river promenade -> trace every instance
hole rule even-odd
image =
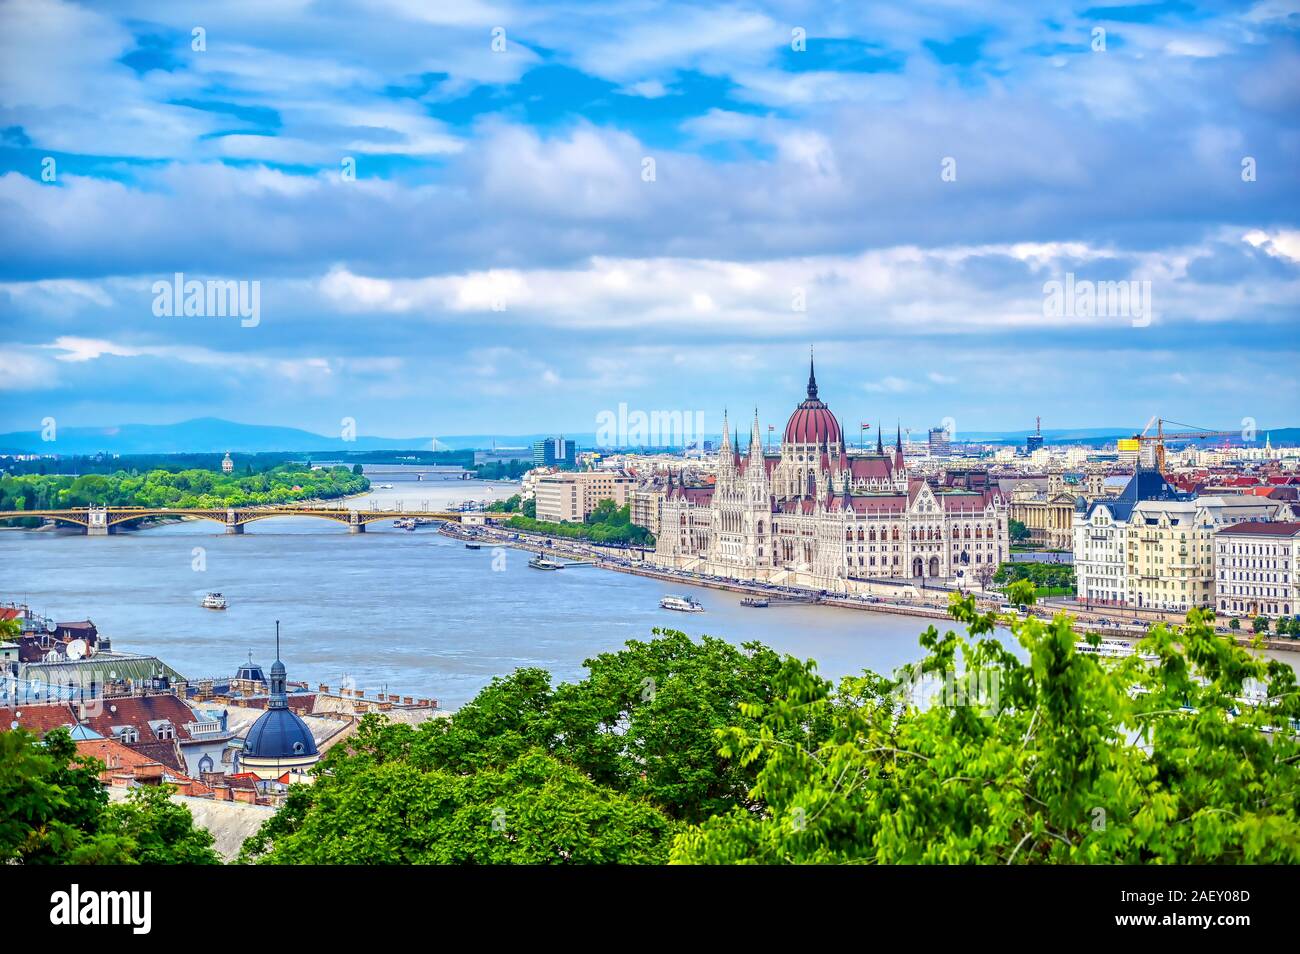
[[[955,589],[907,588],[925,594],[914,598],[833,595],[793,586],[774,587],[661,567],[635,555],[642,550],[603,546],[568,538],[487,526],[467,527],[445,523],[437,532],[452,538],[565,557],[601,569],[776,600],[783,598],[870,612],[949,620],[948,601]],[[1184,622],[1182,615],[1145,610],[1139,613],[1111,608],[1090,609],[1059,598],[1048,598],[1029,610],[1030,615],[1047,620],[1060,610],[1072,615],[1076,631],[1135,641],[1145,634],[1150,625],[1160,622],[1178,626]],[[1300,652],[1300,641],[1273,636],[1263,639],[1261,646],[1270,650]],[[1006,602],[1003,593],[974,591],[980,609],[997,609]],[[1254,645],[1254,634],[1243,632],[1235,635],[1236,644],[1247,647]],[[1217,627],[1222,635],[1233,635],[1226,626]]]

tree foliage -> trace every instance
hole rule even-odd
[[[365,491],[369,486],[368,479],[344,466],[310,470],[296,464],[283,464],[255,474],[227,475],[214,470],[198,469],[178,471],[154,470],[143,473],[120,471],[110,474],[90,474],[78,477],[48,475],[0,476],[0,510],[59,509],[82,506],[137,506],[151,508],[212,508],[284,503],[301,500],[335,498]]]
[[[99,776],[103,763],[78,756],[76,747],[65,727],[49,732],[42,741],[22,729],[0,732],[0,863],[47,864],[207,864],[220,862],[211,848],[213,838],[206,830],[195,828],[189,810],[168,800],[168,787],[137,789],[122,803],[111,804]]]
[[[1024,662],[994,639],[995,614],[978,615],[972,598],[953,597],[953,615],[966,625],[966,635],[929,629],[920,639],[928,654],[914,671],[940,676],[960,670],[966,682],[995,687],[996,706],[986,698],[948,696],[925,708],[905,703],[908,682],[849,677],[835,690],[809,666],[785,666],[776,702],[744,706],[760,728],[733,727],[720,735],[722,752],[749,764],[761,763],[753,794],[762,811],[731,810],[679,835],[672,852],[675,863],[1260,863],[1300,861],[1296,723],[1300,710],[1294,670],[1215,636],[1210,615],[1195,609],[1182,629],[1155,625],[1133,656],[1113,661],[1078,651],[1069,618],[1012,620],[1011,631],[1029,655]],[[829,719],[833,728],[825,739],[811,732],[799,745],[788,744],[788,732]],[[1252,680],[1267,687],[1268,701],[1255,706],[1240,701]],[[1014,599],[1032,602],[1032,588],[1017,583]]]
[[[1000,585],[1005,585],[1024,580],[1033,584],[1038,588],[1054,589],[1063,588],[1074,590],[1076,583],[1074,567],[1067,563],[1050,563],[1031,561],[1023,562],[1002,562],[993,577],[993,582]]]
[[[534,504],[531,517],[525,505],[523,515],[511,517],[506,523],[508,527],[519,530],[546,534],[552,536],[583,539],[598,543],[612,543],[645,546],[653,545],[654,535],[646,528],[630,522],[630,504],[619,507],[610,500],[602,500],[581,524],[548,522],[535,519],[535,501],[525,501]]]
[[[326,754],[312,786],[295,789],[286,806],[244,847],[244,859],[277,862],[580,861],[656,862],[666,860],[670,835],[682,825],[749,802],[755,773],[717,750],[716,733],[734,724],[758,728],[742,714],[743,702],[771,702],[781,658],[757,644],[739,648],[708,636],[696,643],[680,632],[655,630],[656,638],[587,661],[588,678],[553,688],[546,671],[526,668],[494,681],[454,715],[413,728],[368,717],[354,737]],[[554,799],[558,791],[574,801],[568,809]]]

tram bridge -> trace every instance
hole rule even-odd
[[[21,518],[39,517],[48,520],[84,527],[88,536],[108,535],[117,526],[137,519],[163,517],[184,517],[210,520],[224,525],[227,533],[242,534],[246,525],[257,520],[284,517],[307,517],[329,520],[346,525],[351,533],[363,533],[367,524],[409,518],[470,524],[482,524],[508,519],[510,514],[476,511],[442,510],[375,509],[359,510],[333,505],[312,504],[299,506],[285,505],[221,508],[80,507],[73,508],[13,511],[0,511],[0,521]]]

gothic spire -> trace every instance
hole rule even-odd
[[[901,422],[899,422],[897,426],[896,451],[901,454],[903,449],[901,438]]]
[[[807,398],[811,400],[817,399],[818,395],[818,389],[815,378],[815,370],[812,349],[810,346],[810,372],[807,390]]]
[[[878,418],[877,431],[877,454],[883,455],[883,436],[879,420]]]

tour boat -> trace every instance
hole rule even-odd
[[[678,596],[670,595],[662,598],[660,602],[661,608],[684,612],[701,612],[705,609],[699,602],[689,596]]]
[[[528,562],[528,566],[540,570],[560,570],[566,565],[562,562],[550,560],[542,556],[538,555]]]
[[[226,599],[221,593],[215,592],[210,592],[202,599],[202,607],[215,610],[225,610],[228,604]]]
[[[771,603],[768,599],[760,597],[746,597],[741,600],[742,606],[761,608],[767,608]]]
[[[1096,647],[1084,639],[1075,643],[1076,652],[1106,658],[1126,658],[1136,653],[1134,646],[1121,640],[1113,639],[1102,639]],[[1157,655],[1148,653],[1141,653],[1140,658],[1147,662],[1159,660]]]

